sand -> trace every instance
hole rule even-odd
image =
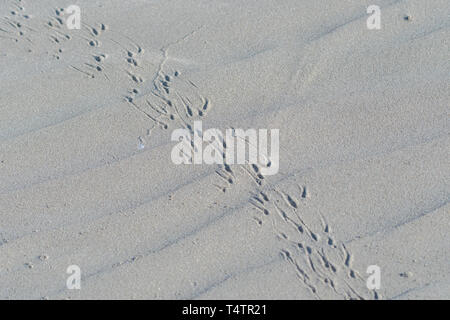
[[[450,299],[450,167],[449,154],[450,58],[450,3],[446,0],[377,0],[381,10],[381,30],[367,29],[367,9],[374,1],[169,0],[75,1],[81,9],[81,30],[66,28],[68,1],[0,0],[0,299]],[[204,128],[280,129],[279,173],[262,177],[252,165],[176,165],[171,161],[172,131],[192,125],[201,120]],[[81,290],[67,288],[68,266],[77,265],[81,271]],[[373,291],[367,288],[368,266],[379,266],[381,286]]]

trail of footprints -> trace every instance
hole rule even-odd
[[[247,176],[255,187],[250,193],[249,201],[255,210],[254,220],[261,226],[265,223],[269,223],[277,238],[284,243],[284,248],[280,253],[283,259],[294,269],[301,284],[308,288],[313,296],[317,298],[374,299],[381,299],[381,295],[376,291],[369,291],[366,286],[366,281],[352,266],[353,257],[344,244],[333,237],[331,227],[320,213],[314,215],[301,209],[308,203],[309,194],[306,186],[297,185],[295,191],[286,192],[270,185],[261,172],[261,166],[256,164],[236,165],[227,164],[224,156],[224,165],[219,165],[216,173],[219,179],[215,186],[222,192],[226,192],[230,188],[237,185],[238,179]],[[224,154],[228,146],[223,142]],[[265,165],[270,167],[270,162]]]
[[[182,127],[192,130],[192,124],[194,120],[205,117],[210,107],[210,101],[201,95],[195,83],[183,77],[180,71],[170,68],[167,48],[161,49],[163,56],[156,73],[151,71],[152,62],[145,62],[144,55],[144,49],[127,36],[116,33],[110,33],[109,37],[105,37],[105,33],[109,31],[107,25],[100,23],[93,25],[82,23],[82,30],[68,30],[65,24],[65,8],[53,8],[53,13],[44,21],[35,22],[35,29],[25,22],[33,17],[25,13],[24,0],[12,0],[8,15],[0,19],[0,41],[3,38],[19,42],[21,37],[29,42],[29,48],[33,47],[34,40],[42,41],[41,37],[45,37],[53,46],[47,46],[48,53],[59,61],[63,56],[65,44],[76,40],[76,48],[80,48],[80,54],[87,60],[81,64],[71,64],[67,66],[73,70],[93,79],[98,77],[110,80],[109,73],[114,73],[117,80],[117,74],[121,74],[130,81],[130,87],[124,94],[124,99],[135,109],[153,122],[153,126],[146,131],[148,136],[154,128],[158,127],[165,130],[173,126]],[[104,41],[114,44],[125,63],[113,66],[106,63],[110,55],[101,50]],[[113,54],[118,53],[115,49]],[[28,35],[28,31],[33,34]],[[143,137],[138,138],[143,141]]]
[[[83,22],[80,30],[68,30],[65,25],[64,16],[64,8],[56,8],[54,11],[54,16],[50,17],[45,25],[45,27],[50,31],[48,37],[52,43],[58,47],[57,52],[53,55],[56,59],[60,60],[60,54],[63,53],[63,44],[69,41],[76,40],[78,43],[78,47],[83,48],[83,55],[87,55],[88,61],[84,62],[81,66],[70,65],[71,68],[82,73],[91,78],[95,78],[98,74],[109,80],[104,62],[108,57],[108,55],[99,51],[102,44],[102,36],[108,29],[107,25],[100,23],[92,25]]]
[[[265,223],[269,223],[277,238],[284,244],[284,248],[280,253],[282,257],[295,271],[298,279],[317,299],[326,298],[361,299],[381,299],[381,295],[376,291],[369,291],[366,286],[366,281],[352,266],[353,257],[345,245],[333,237],[331,227],[320,213],[313,215],[302,211],[309,198],[307,187],[298,185],[295,193],[289,193],[269,184],[261,172],[261,166],[256,164],[236,165],[226,164],[225,153],[228,146],[223,140],[223,149],[224,165],[219,165],[216,171],[218,182],[214,184],[217,189],[225,193],[228,189],[238,185],[238,179],[249,178],[254,185],[254,191],[250,191],[251,196],[249,201],[255,210],[254,220],[261,226]],[[270,167],[270,162],[265,165]]]
[[[39,43],[43,37],[47,38],[50,42],[59,46],[59,53],[63,52],[62,51],[61,47],[65,41],[71,40],[72,36],[63,31],[69,31],[65,28],[63,28],[64,22],[62,18],[65,9],[55,9],[55,17],[50,17],[46,23],[42,21],[33,21],[33,15],[27,13],[25,0],[10,0],[10,6],[7,10],[6,15],[0,18],[0,40],[10,40],[17,43],[29,52],[33,52],[35,48],[35,43]],[[56,53],[52,55],[59,60],[59,57]]]
[[[244,175],[250,178],[258,191],[253,192],[249,201],[255,209],[256,214],[254,218],[259,225],[270,223],[277,237],[285,243],[285,248],[280,253],[285,261],[293,267],[301,284],[308,288],[316,298],[325,297],[331,293],[346,299],[380,299],[379,294],[375,291],[369,293],[365,287],[365,281],[352,266],[352,256],[344,244],[333,238],[331,228],[321,215],[319,223],[310,223],[302,216],[301,203],[308,200],[306,187],[298,186],[298,191],[294,196],[265,184],[265,179],[258,165],[230,165],[225,162],[226,143],[222,140],[223,147],[224,164],[217,167],[218,182],[213,185],[221,192],[225,192],[236,184],[238,176]],[[145,134],[149,136],[154,128],[166,129],[183,127],[193,133],[193,122],[206,116],[211,106],[209,99],[201,95],[196,84],[190,80],[183,77],[179,71],[169,67],[167,49],[163,51],[163,57],[152,80],[147,80],[145,76],[150,73],[143,63],[144,49],[132,40],[122,36],[122,41],[110,38],[105,40],[115,43],[123,55],[124,66],[123,73],[130,81],[131,86],[124,95],[125,101],[154,124]],[[105,62],[109,55],[98,50],[102,45],[102,36],[109,28],[103,23],[96,25],[83,24],[81,33],[71,32],[65,28],[63,19],[64,9],[59,7],[44,25],[48,31],[45,35],[55,47],[53,56],[59,60],[65,43],[76,38],[88,48],[88,60],[81,66],[70,65],[71,68],[91,78],[100,75],[110,81]],[[31,44],[34,36],[41,34],[27,23],[33,17],[26,13],[23,0],[13,0],[8,15],[0,19],[0,40],[5,39],[19,43],[22,39]],[[139,149],[145,148],[145,139],[139,136]]]
[[[136,85],[128,90],[125,100],[134,108],[144,116],[153,122],[153,126],[147,131],[148,136],[156,127],[165,130],[179,128],[184,128],[193,133],[193,122],[206,116],[211,106],[209,99],[200,94],[197,86],[190,80],[184,78],[178,70],[171,69],[165,70],[162,62],[153,80],[148,81],[144,78],[140,76],[140,62],[139,58],[144,50],[136,44],[135,51],[127,50],[127,61],[130,65],[127,73],[130,78]],[[151,89],[147,94],[143,92],[149,85]]]
[[[48,22],[48,27],[55,33],[51,37],[57,44],[75,37],[83,40],[89,46],[89,61],[80,66],[71,65],[71,68],[91,78],[102,75],[109,81],[108,68],[105,61],[109,58],[109,54],[98,51],[102,46],[102,41],[108,41],[117,47],[122,58],[123,64],[116,67],[111,71],[118,72],[117,68],[121,69],[123,75],[129,80],[130,86],[123,97],[125,101],[145,117],[152,121],[153,125],[143,136],[139,137],[139,146],[145,146],[145,135],[149,136],[156,127],[166,130],[172,127],[182,127],[192,131],[193,121],[202,118],[208,113],[210,106],[209,100],[201,95],[195,83],[183,77],[180,71],[172,69],[168,63],[169,58],[166,49],[162,60],[155,75],[151,72],[152,62],[147,62],[144,57],[145,51],[143,47],[127,36],[116,33],[112,33],[110,37],[102,39],[103,34],[109,29],[103,22],[95,26],[83,24],[83,34],[70,36],[59,31],[63,27],[63,21],[60,17],[64,9],[55,9],[56,16]],[[154,80],[148,80],[151,76]]]
[[[44,20],[40,19],[33,19],[33,15],[29,14],[26,9],[24,0],[10,0],[10,6],[7,10],[6,15],[0,18],[0,40],[9,40],[14,42],[28,51],[28,53],[40,48],[37,44],[48,42],[54,46],[44,46],[47,50],[48,54],[52,55],[55,59],[59,60],[64,49],[65,44],[76,39],[82,41],[80,44],[84,43],[91,47],[99,47],[101,43],[98,38],[107,28],[104,24],[93,27],[83,23],[82,30],[70,30],[65,26],[64,8],[53,8],[53,14]],[[81,44],[78,48],[83,48],[83,53],[85,50]]]
[[[380,295],[375,291],[369,292],[365,285],[365,281],[352,266],[352,256],[344,244],[333,237],[331,228],[323,216],[319,213],[315,216],[303,216],[300,203],[308,199],[306,187],[298,185],[298,191],[294,196],[272,187],[268,192],[260,191],[254,194],[250,201],[259,214],[254,217],[258,224],[269,222],[277,236],[287,246],[281,252],[282,257],[295,269],[297,276],[301,283],[307,287],[316,298],[330,297],[330,293],[336,297],[341,297],[347,299],[380,299]]]
[[[308,203],[309,195],[306,186],[297,185],[295,191],[289,193],[271,185],[266,180],[261,171],[261,166],[255,164],[237,165],[227,165],[224,158],[224,164],[216,170],[220,183],[215,185],[221,192],[225,192],[237,182],[238,177],[247,176],[255,187],[250,193],[249,201],[255,210],[254,219],[259,226],[269,223],[277,238],[284,243],[284,248],[280,253],[284,260],[294,269],[301,284],[308,288],[313,296],[317,298],[374,299],[381,299],[381,295],[375,291],[369,291],[366,286],[366,281],[352,266],[352,256],[344,244],[333,237],[331,228],[324,217],[319,213],[313,215],[301,209]],[[227,146],[224,144],[225,151]],[[269,162],[266,166],[270,166]]]
[[[94,78],[98,75],[105,78],[106,80],[110,80],[105,62],[108,57],[108,54],[98,51],[102,44],[101,40],[101,36],[109,29],[106,25],[101,23],[96,26],[85,24],[84,23],[82,27],[87,35],[80,35],[81,39],[86,43],[89,49],[88,52],[89,56],[88,57],[89,61],[85,62],[82,67],[70,66],[74,69],[83,73],[92,78]]]
[[[201,95],[199,93],[195,85],[185,81],[177,70],[169,74],[167,72],[157,76],[153,83],[154,88],[148,95],[142,95],[139,88],[133,88],[125,98],[127,102],[154,122],[153,128],[158,127],[165,130],[171,128],[185,128],[193,133],[193,121],[206,116],[210,106],[209,100]],[[141,82],[140,78],[136,81],[134,74],[132,79],[137,82]]]
[[[32,41],[29,36],[29,33],[36,32],[36,30],[29,26],[28,21],[33,17],[27,13],[24,5],[24,1],[20,0],[16,0],[11,2],[11,4],[7,11],[6,15],[0,18],[0,40],[10,40],[17,43],[23,40],[29,43],[33,42]]]

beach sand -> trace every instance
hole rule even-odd
[[[274,0],[179,0],[75,1],[81,9],[81,29],[68,29],[66,22],[70,1],[42,0],[0,0],[0,299],[450,299],[450,163],[449,159],[450,135],[450,3],[446,0],[377,0],[381,13],[381,30],[367,29],[368,8],[374,1]],[[279,129],[279,173],[263,176],[257,166],[242,164],[227,166],[213,164],[175,165],[170,156],[175,143],[170,137],[177,128],[191,128],[195,121],[201,121],[204,128]],[[81,290],[69,290],[67,268],[73,264],[81,270]],[[381,286],[375,290],[367,288],[368,266],[379,266]]]

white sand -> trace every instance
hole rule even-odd
[[[82,30],[69,30],[58,22],[55,9],[69,7],[71,1],[41,0],[0,0],[0,299],[93,299],[100,298],[189,299],[338,299],[357,298],[410,299],[450,299],[449,113],[450,99],[450,4],[448,0],[365,1],[296,0],[282,1],[256,0],[147,0],[75,1],[81,8]],[[181,117],[188,123],[202,119],[204,128],[280,128],[280,172],[258,182],[250,166],[234,165],[230,173],[216,165],[174,165],[170,159],[172,131],[182,126]],[[368,30],[366,8],[373,3],[381,7],[382,30]],[[381,287],[376,294],[365,287],[369,264],[381,267]],[[67,266],[78,265],[82,273],[81,291],[66,289]],[[191,100],[194,112],[208,99],[210,108],[201,116],[179,109],[181,97]],[[157,115],[146,101],[174,116],[174,121],[162,115],[158,124],[145,114]],[[169,93],[164,92],[161,81],[170,76]],[[166,100],[155,97],[160,91]]]

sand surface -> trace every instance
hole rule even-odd
[[[73,2],[50,0],[0,0],[0,299],[377,299],[450,299],[450,117],[450,2],[446,0],[351,0],[341,1],[319,0],[147,0],[80,0],[82,29],[68,30],[63,10]],[[191,125],[201,120],[204,128],[280,129],[279,174],[262,176],[251,165],[175,165],[171,160],[173,130]],[[367,6],[380,5],[382,30],[367,30]],[[68,265],[78,265],[81,270],[81,290],[69,290],[66,285]],[[380,266],[381,286],[377,291],[366,288],[367,266]]]

